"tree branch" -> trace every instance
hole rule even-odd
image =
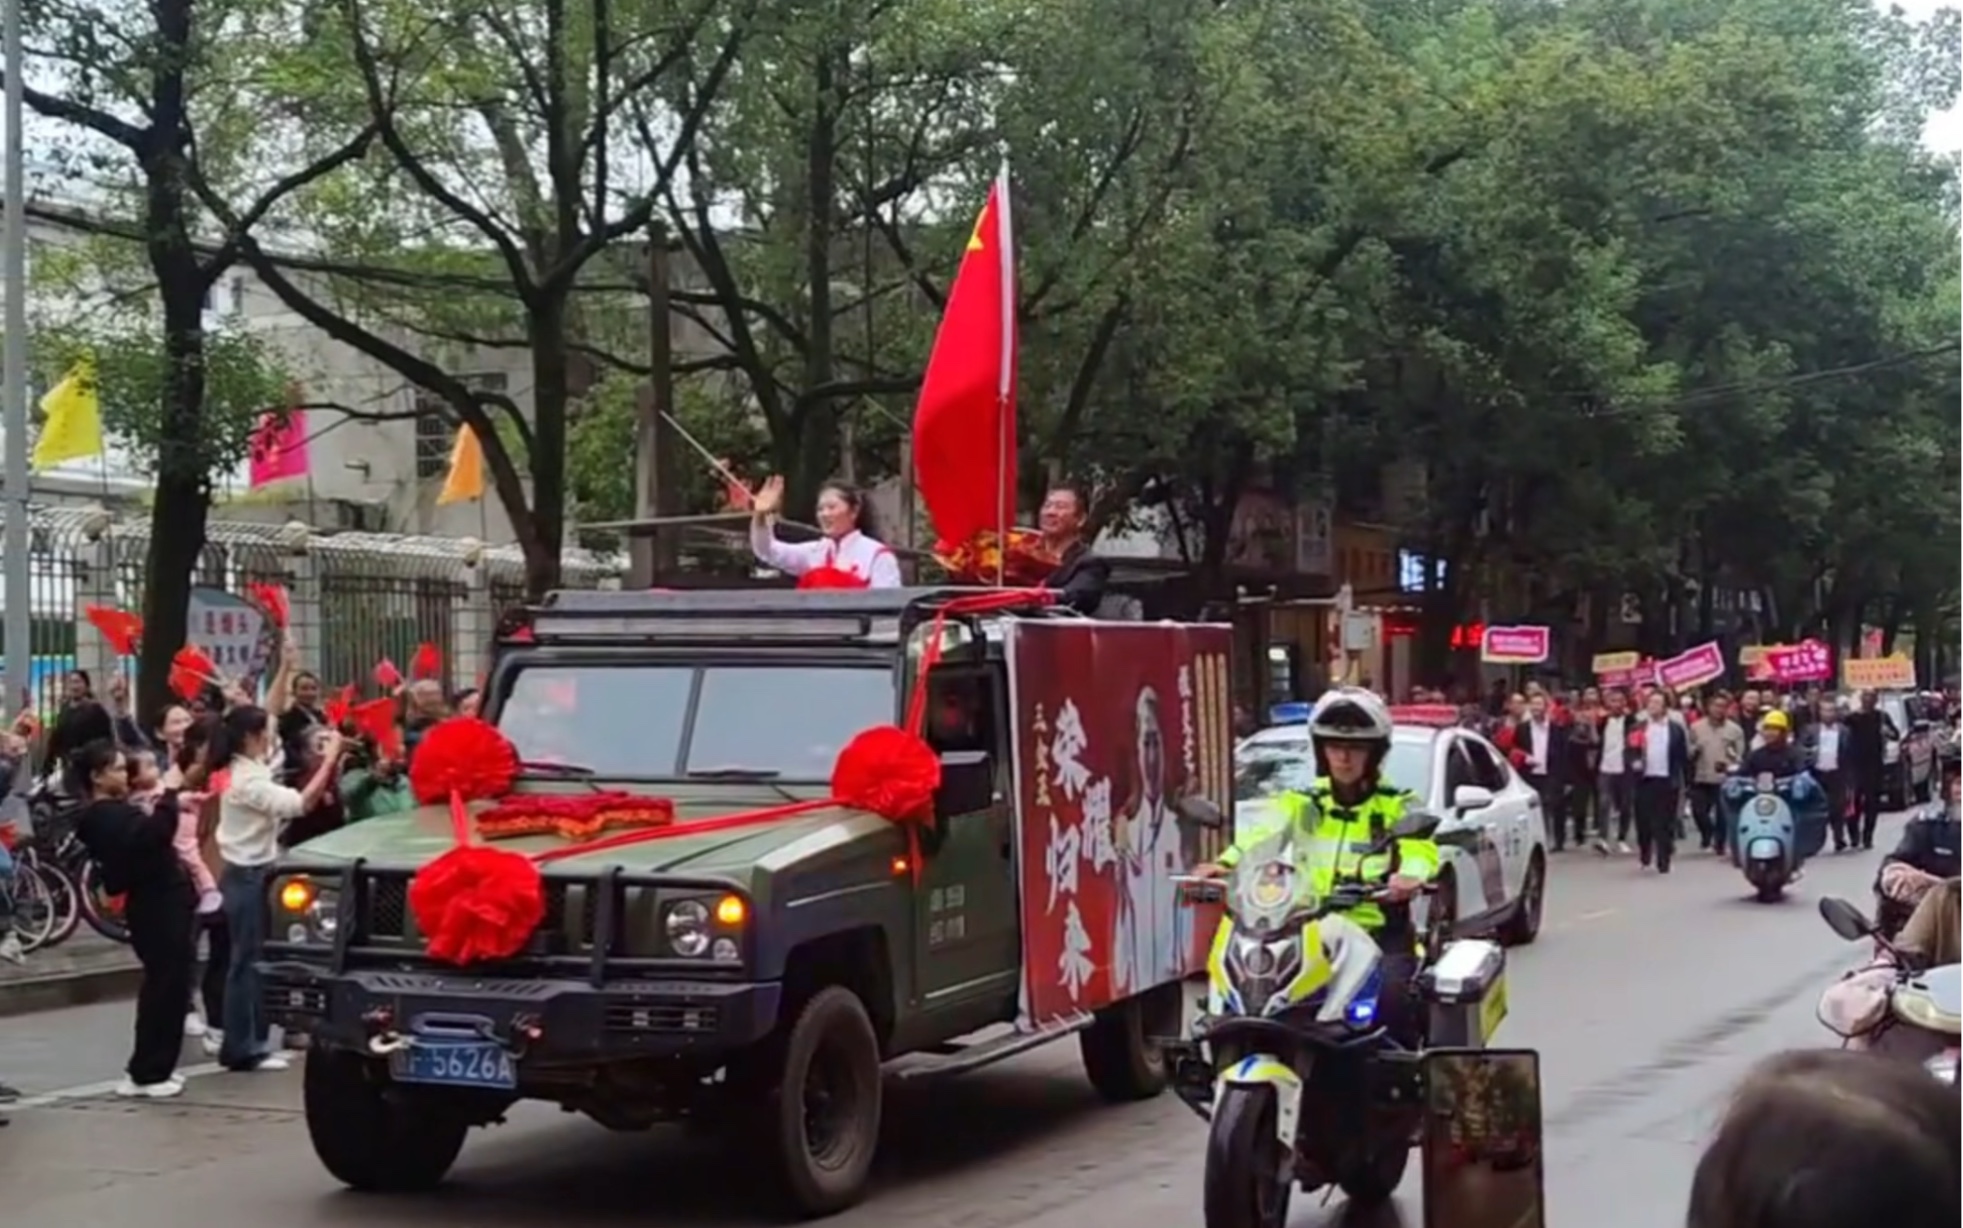
[[[140,152],[150,137],[150,129],[133,125],[100,108],[57,96],[23,85],[22,98],[26,105],[41,116],[87,129],[135,153]],[[0,74],[0,82],[4,82],[4,74]]]

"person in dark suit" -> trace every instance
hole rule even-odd
[[[1688,736],[1682,723],[1670,715],[1668,698],[1660,688],[1648,693],[1643,717],[1635,722],[1629,736],[1628,770],[1632,781],[1639,856],[1645,868],[1654,862],[1659,873],[1669,873],[1674,856],[1679,810],[1690,761]]]
[[[1848,736],[1848,767],[1851,771],[1857,816],[1849,825],[1849,843],[1863,849],[1871,849],[1881,809],[1881,799],[1884,792],[1885,747],[1888,740],[1901,738],[1901,733],[1887,714],[1879,709],[1877,694],[1871,690],[1860,693],[1858,709],[1844,718]]]
[[[1057,592],[1057,603],[1086,615],[1095,615],[1103,600],[1110,580],[1110,564],[1094,552],[1083,538],[1088,516],[1088,501],[1081,491],[1072,486],[1060,485],[1047,492],[1039,513],[1038,524],[1047,551],[1060,561],[1042,586]]]
[[[1556,852],[1563,850],[1567,842],[1567,792],[1572,753],[1569,747],[1569,730],[1565,722],[1556,721],[1550,713],[1548,697],[1537,690],[1528,700],[1526,718],[1513,727],[1513,744],[1510,756],[1516,769],[1540,798],[1546,826]],[[1577,830],[1575,837],[1578,846],[1586,836]]]

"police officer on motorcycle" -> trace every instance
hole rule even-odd
[[[1389,851],[1369,852],[1414,803],[1414,797],[1383,778],[1382,766],[1391,744],[1392,719],[1379,696],[1362,688],[1344,687],[1332,691],[1317,703],[1308,723],[1319,774],[1307,793],[1287,792],[1274,799],[1299,848],[1307,850],[1306,865],[1314,890],[1325,895],[1341,878],[1385,883],[1382,902],[1364,902],[1344,915],[1373,935],[1382,951],[1384,986],[1379,1015],[1392,1035],[1412,1048],[1420,1044],[1419,1016],[1412,1003],[1412,984],[1418,969],[1417,938],[1409,904],[1437,874],[1441,853],[1432,839],[1399,839]],[[1199,877],[1217,877],[1233,869],[1246,849],[1273,835],[1273,828],[1244,835],[1214,863],[1194,868]]]
[[[1959,875],[1959,849],[1963,847],[1963,824],[1959,823],[1959,761],[1956,747],[1945,747],[1942,759],[1942,796],[1919,812],[1906,823],[1899,845],[1884,859],[1876,881],[1877,921],[1884,935],[1892,937],[1900,930],[1924,894],[1937,885]]]

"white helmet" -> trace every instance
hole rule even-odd
[[[1393,723],[1388,709],[1380,697],[1373,692],[1359,687],[1341,687],[1328,692],[1316,705],[1309,718],[1309,733],[1315,742],[1363,743],[1388,744],[1392,734]]]

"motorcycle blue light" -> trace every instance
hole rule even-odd
[[[1370,1026],[1376,1016],[1377,1002],[1375,996],[1359,996],[1351,1000],[1345,1012],[1345,1020],[1351,1027],[1362,1028]]]

